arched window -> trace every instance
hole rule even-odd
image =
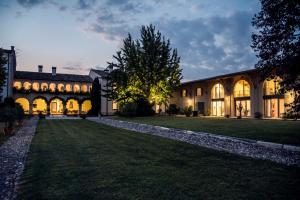
[[[85,85],[84,83],[81,87],[81,91],[83,92],[87,92],[88,90],[86,83]]]
[[[54,83],[50,83],[49,88],[51,92],[55,92],[56,88],[56,84]]]
[[[26,90],[30,90],[31,88],[31,83],[29,82],[24,82],[23,84],[23,88]]]
[[[224,88],[222,84],[218,83],[213,86],[211,95],[212,99],[217,99],[224,98]]]
[[[63,101],[61,99],[57,98],[53,99],[50,102],[50,114],[57,115],[62,115],[64,110],[64,108]]]
[[[267,80],[264,82],[264,95],[277,95],[279,94],[280,84],[281,81],[278,77],[277,79]]]
[[[29,114],[29,101],[25,98],[19,98],[15,100],[15,102],[20,104],[24,110],[25,115],[26,114]]]
[[[249,97],[250,95],[250,85],[247,81],[243,80],[240,80],[235,84],[234,89],[234,97]]]
[[[87,113],[91,108],[91,101],[90,100],[86,100],[84,101],[83,101],[81,105],[81,109],[82,113]]]
[[[72,87],[71,84],[66,84],[66,90],[67,92],[71,92],[72,91]]]
[[[80,86],[77,84],[76,83],[73,87],[73,91],[77,93],[80,92]]]
[[[47,114],[47,103],[45,99],[41,98],[38,98],[34,99],[34,100],[32,104],[32,110],[33,114],[39,114],[40,112],[44,114]]]
[[[38,82],[34,82],[32,85],[32,89],[35,91],[39,91],[39,83]]]
[[[59,92],[63,92],[64,90],[64,84],[60,84],[62,83],[58,84],[58,90]]]
[[[41,90],[43,91],[47,91],[48,89],[48,84],[46,83],[42,83],[41,86]]]
[[[66,104],[67,113],[70,114],[78,114],[79,110],[79,104],[77,100],[75,99],[69,99]]]
[[[22,83],[19,81],[15,81],[14,84],[14,88],[17,88],[15,89],[20,90],[22,87]]]

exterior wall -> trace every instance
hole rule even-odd
[[[7,64],[3,66],[6,68],[6,72],[7,74],[5,83],[3,87],[3,91],[0,94],[0,102],[2,102],[6,97],[10,97],[14,94],[13,93],[12,89],[13,83],[14,72],[16,68],[16,58],[14,48],[12,45],[11,50],[4,50],[4,56],[5,56],[7,60]]]

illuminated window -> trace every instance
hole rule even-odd
[[[32,89],[35,91],[39,91],[39,83],[38,82],[34,82],[32,85]]]
[[[56,98],[52,100],[51,99],[50,106],[50,114],[57,115],[57,114],[59,115],[63,114],[63,108],[64,110],[63,101],[57,98]]]
[[[54,83],[50,83],[49,88],[51,92],[55,92],[56,88],[56,84]]]
[[[86,86],[85,84],[81,86],[81,91],[83,92],[87,92],[88,91],[87,84]]]
[[[74,92],[77,92],[75,93],[80,92],[80,86],[77,84],[76,83],[73,87]]]
[[[48,84],[46,83],[42,83],[41,86],[41,90],[43,91],[47,91],[48,89]]]
[[[22,83],[19,81],[15,81],[14,84],[14,88],[18,89],[18,90],[22,88]]]
[[[243,80],[241,80],[237,82],[234,87],[234,97],[249,97],[250,95],[250,85],[247,81]]]
[[[214,85],[212,89],[212,95],[211,93],[212,99],[214,99],[224,98],[224,88],[222,84],[218,83]]]
[[[25,114],[29,114],[29,101],[25,98],[19,98],[15,100],[15,102],[20,104],[21,105],[23,109]]]
[[[31,83],[27,82],[24,82],[23,86],[25,90],[27,90],[31,89]]]
[[[196,96],[202,96],[202,88],[197,88],[196,91]]]
[[[183,89],[182,92],[182,97],[186,97],[187,96],[187,92],[186,89]]]
[[[112,108],[113,110],[117,110],[118,109],[118,105],[116,101],[113,101],[112,104]]]
[[[81,109],[82,113],[87,113],[91,108],[91,101],[90,100],[86,100],[84,101],[83,101],[81,105]]]
[[[44,100],[46,99],[38,98],[34,100],[32,106],[33,104],[32,110],[33,114],[39,114],[40,112],[44,114],[47,114],[47,102]]]
[[[71,84],[66,84],[66,90],[67,92],[71,92],[72,91],[72,87]]]
[[[66,104],[66,108],[68,112],[66,113],[71,114],[78,114],[79,110],[79,104],[77,100],[75,99],[69,99]]]
[[[64,90],[64,84],[60,84],[62,83],[58,84],[58,91],[63,92]]]
[[[280,79],[274,79],[270,80],[266,80],[264,84],[264,95],[277,95],[279,94],[280,84]]]

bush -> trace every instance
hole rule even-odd
[[[9,106],[4,106],[6,107],[2,107],[0,111],[0,121],[5,123],[5,127],[8,128],[12,128],[14,123],[16,119],[16,112],[15,108],[13,108]]]
[[[25,115],[23,107],[18,103],[16,103],[15,106],[16,119],[17,119],[19,123],[24,119],[24,115]]]
[[[123,116],[131,117],[138,116],[151,116],[155,114],[155,112],[152,108],[153,105],[151,104],[150,103],[148,100],[142,98],[137,101],[138,102],[132,102],[126,103],[126,104],[121,106],[119,112],[115,113]]]
[[[166,109],[166,113],[170,115],[174,114],[178,114],[180,109],[178,108],[177,108],[176,104],[170,104],[167,110]]]
[[[45,116],[42,112],[41,110],[38,115],[39,119],[45,119]]]
[[[190,117],[192,113],[193,108],[191,107],[193,106],[189,106],[184,108],[184,114],[187,116],[185,117]]]
[[[80,118],[85,119],[86,119],[86,114],[82,114],[81,113]]]
[[[262,113],[259,112],[255,112],[254,114],[254,118],[259,119],[263,118],[262,117]]]
[[[133,117],[137,115],[137,104],[132,102],[128,103],[124,105],[123,104],[120,108],[120,112],[118,113],[122,116]]]

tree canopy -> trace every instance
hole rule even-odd
[[[108,83],[112,89],[111,91],[107,91],[107,97],[115,100],[121,103],[136,102],[142,98],[146,99],[150,102],[159,104],[166,103],[170,97],[171,93],[178,87],[182,78],[181,71],[182,71],[179,67],[180,58],[178,57],[176,49],[172,49],[169,40],[162,36],[160,32],[155,30],[155,26],[152,25],[148,26],[142,26],[140,33],[140,39],[134,40],[130,34],[123,41],[123,47],[113,56],[116,62],[111,62],[108,67],[109,71],[107,78],[108,78]]]
[[[289,91],[293,91],[295,95],[294,103],[292,105],[293,111],[300,112],[300,98],[299,94],[300,88],[300,39],[299,41],[300,33],[300,0],[261,0],[261,11],[253,17],[252,25],[258,30],[252,34],[252,46],[257,53],[258,61],[255,67],[261,70],[263,79],[268,78],[280,77],[282,80],[280,84],[282,93]]]
[[[3,90],[3,85],[5,84],[6,74],[6,68],[5,70],[4,66],[7,62],[7,60],[4,56],[4,52],[2,48],[0,48],[0,92],[4,91]],[[2,98],[0,95],[0,99]]]

